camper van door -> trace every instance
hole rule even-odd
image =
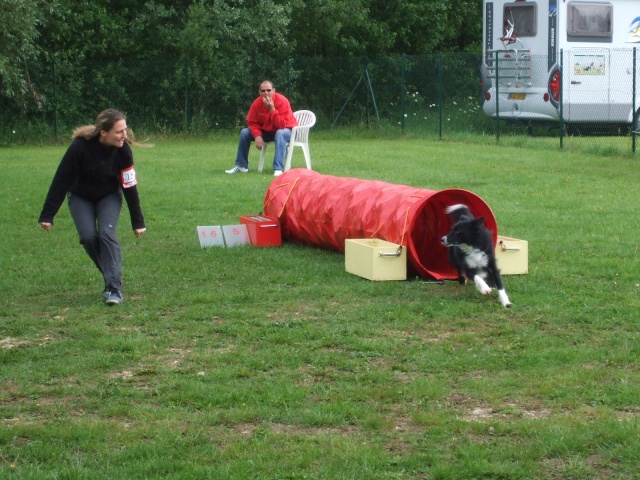
[[[609,121],[609,80],[610,76],[609,69],[609,60],[610,56],[609,49],[603,48],[591,48],[585,49],[576,48],[568,50],[568,62],[565,62],[565,71],[569,78],[564,84],[564,117],[566,121],[572,122],[601,121]]]

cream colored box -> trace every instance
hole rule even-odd
[[[407,280],[407,264],[406,249],[397,244],[378,239],[347,239],[345,242],[345,270],[350,273],[375,281],[392,280]]]
[[[498,236],[498,241],[495,250],[497,265],[503,275],[524,274],[528,273],[528,242],[524,240],[502,236]]]

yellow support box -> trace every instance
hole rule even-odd
[[[397,244],[378,239],[347,239],[345,242],[345,271],[373,281],[398,280],[407,280],[407,264],[406,249]]]
[[[499,236],[495,251],[497,265],[503,275],[522,274],[528,274],[528,242],[524,240],[503,236]]]

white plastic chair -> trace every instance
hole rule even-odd
[[[294,111],[294,116],[298,122],[298,126],[292,128],[291,137],[287,147],[287,151],[284,169],[284,171],[290,170],[293,151],[295,146],[301,147],[303,151],[306,163],[306,167],[311,170],[311,161],[308,140],[310,128],[314,126],[316,121],[315,115],[312,111],[306,110]],[[268,144],[273,144],[276,142],[265,142],[262,149],[259,162],[258,171],[262,173],[266,152],[266,148]]]

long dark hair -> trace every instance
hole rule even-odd
[[[72,132],[72,139],[82,137],[88,140],[96,139],[100,135],[100,131],[110,131],[113,127],[115,123],[121,120],[126,120],[126,117],[116,109],[109,108],[100,112],[96,118],[94,125],[86,125],[78,127]],[[136,142],[134,134],[132,130],[127,127],[127,135],[126,142],[131,145],[142,146],[152,146],[148,144]]]

